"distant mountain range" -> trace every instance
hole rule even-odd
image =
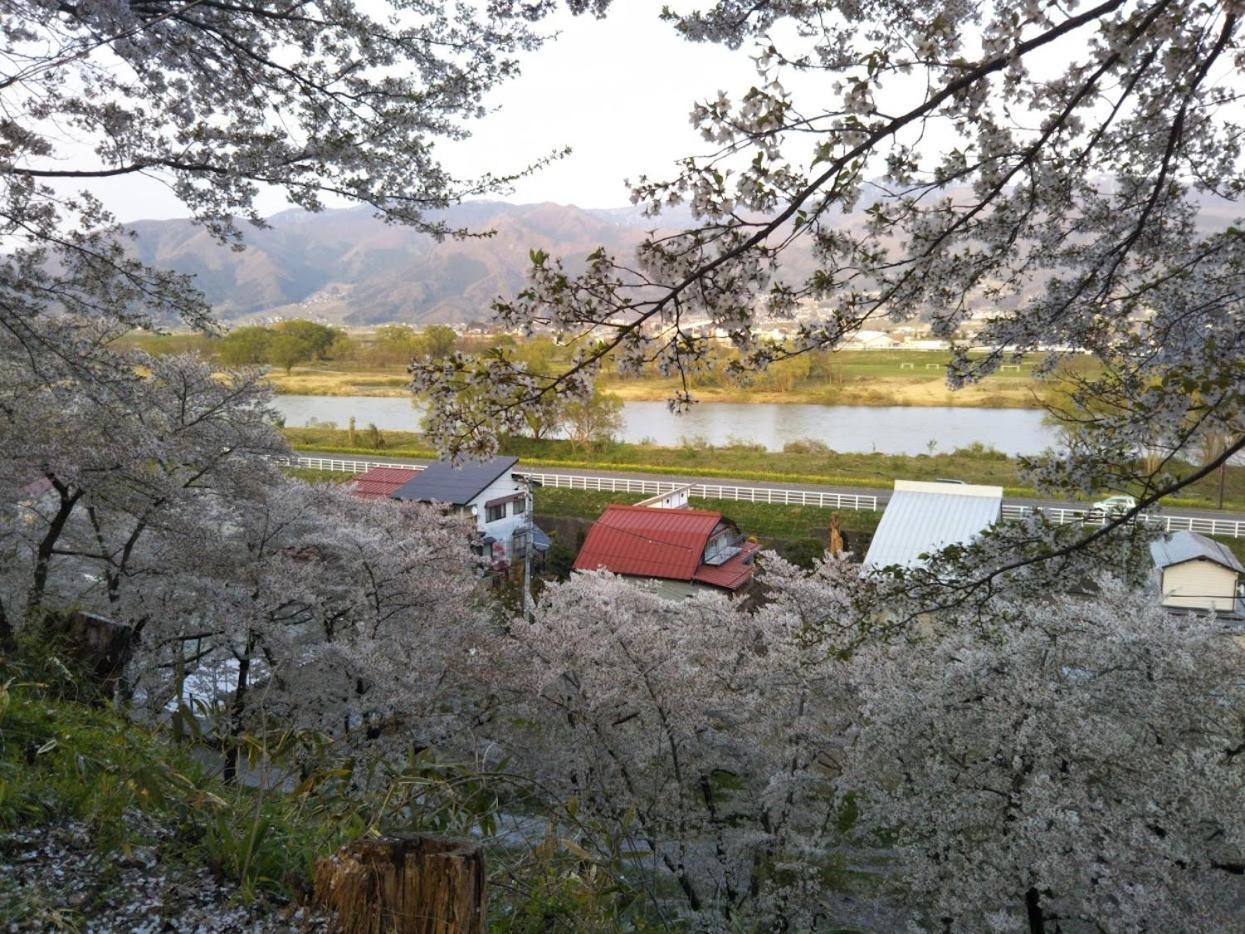
[[[129,225],[138,235],[132,249],[148,264],[192,274],[224,321],[306,318],[353,327],[400,321],[419,325],[489,320],[492,300],[523,288],[533,248],[563,259],[571,273],[579,272],[587,255],[602,246],[626,259],[651,228],[675,229],[691,223],[686,213],[677,211],[657,219],[645,217],[636,208],[586,209],[549,203],[517,205],[499,202],[470,202],[452,208],[442,216],[451,226],[493,235],[438,242],[423,233],[377,221],[369,208],[330,210],[315,214],[293,209],[273,216],[270,229],[243,228],[247,249],[236,252],[213,241],[204,231],[187,220],[143,221]],[[1205,229],[1220,229],[1239,215],[1237,205],[1202,197],[1199,218]],[[783,273],[791,281],[800,281],[814,269],[809,249],[796,243],[783,257]],[[859,215],[843,218],[843,224],[854,227],[863,222]]]
[[[656,223],[633,209],[589,210],[549,203],[518,205],[494,202],[473,202],[453,207],[443,216],[452,227],[493,232],[492,236],[439,242],[409,228],[383,224],[365,207],[318,212],[287,211],[270,218],[270,229],[244,228],[246,250],[234,251],[215,242],[205,231],[186,220],[142,221],[129,225],[137,234],[134,251],[147,264],[192,274],[223,320],[302,317],[355,326],[389,322],[450,323],[489,319],[492,300],[522,288],[533,248],[564,259],[573,273],[581,268],[585,257],[599,246],[627,255]],[[669,226],[687,218],[662,219]]]

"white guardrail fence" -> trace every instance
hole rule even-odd
[[[778,504],[815,506],[822,508],[876,511],[885,505],[885,500],[875,495],[837,493],[803,490],[711,484],[691,484],[689,493],[692,497]],[[666,481],[611,477],[545,473],[522,471],[522,475],[544,486],[597,491],[636,493],[646,495],[661,494],[688,485]],[[1223,519],[1157,514],[1139,516],[1137,521],[1169,531],[1188,530],[1208,535],[1245,538],[1245,520]],[[285,460],[291,466],[324,471],[362,473],[374,467],[385,467],[420,470],[419,464],[365,460],[296,456]],[[1101,524],[1103,519],[1089,519],[1085,509],[1004,504],[1002,517],[1012,519],[1040,510],[1059,524],[1075,522]]]
[[[1237,538],[1245,538],[1245,520],[1224,519],[1160,514],[1140,514],[1135,521],[1144,525],[1160,528],[1165,532],[1176,531],[1191,531],[1207,535]],[[1087,510],[1061,507],[1040,507],[1004,504],[1002,511],[1004,518],[1018,518],[1036,511],[1041,511],[1058,524],[1077,522],[1101,526],[1107,520],[1101,517],[1089,518]]]

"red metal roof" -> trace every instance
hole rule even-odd
[[[721,520],[721,513],[686,509],[661,509],[611,504],[591,528],[573,566],[577,570],[603,569],[618,574],[690,581],[694,579],[729,589],[737,589],[752,573],[752,564],[744,565],[740,554],[717,568],[702,564],[703,553],[710,536]],[[756,547],[752,546],[744,551],[749,555]]]
[[[355,477],[351,485],[351,491],[354,495],[362,497],[378,497],[391,498],[394,492],[418,473],[418,470],[412,469],[385,467],[375,467]]]

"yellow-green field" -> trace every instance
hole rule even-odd
[[[964,389],[953,391],[946,386],[945,369],[950,357],[944,352],[911,351],[840,351],[821,355],[825,361],[786,361],[743,385],[712,374],[702,375],[691,384],[701,401],[865,405],[946,406],[1040,408],[1048,385],[1034,376],[1036,356]],[[309,395],[405,396],[408,379],[403,366],[365,366],[343,361],[326,361],[292,368],[289,374],[273,367],[268,378],[279,393]],[[649,374],[625,378],[607,370],[599,377],[603,390],[625,400],[666,400],[677,390],[677,380]],[[1088,360],[1071,364],[1084,368],[1091,365]]]
[[[283,394],[399,396],[408,393],[406,364],[416,358],[442,359],[451,352],[478,353],[500,347],[535,373],[552,374],[570,367],[576,348],[543,336],[518,339],[509,335],[459,335],[442,325],[418,330],[402,325],[384,325],[368,332],[346,332],[309,322],[289,321],[268,327],[236,328],[224,336],[134,334],[125,341],[154,353],[195,351],[227,365],[265,365],[275,390]],[[1035,353],[1007,363],[981,382],[953,392],[944,379],[951,354],[936,350],[818,350],[776,363],[742,383],[726,374],[728,365],[739,358],[734,349],[717,344],[708,349],[709,366],[691,377],[691,387],[701,401],[877,405],[1039,408],[1053,387],[1034,374],[1041,357]],[[624,400],[665,400],[675,393],[680,384],[649,365],[640,374],[621,376],[606,362],[598,378],[604,390]],[[1090,373],[1096,365],[1087,356],[1071,355],[1060,362],[1063,370]],[[304,342],[291,350],[290,340]]]

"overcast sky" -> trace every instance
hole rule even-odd
[[[663,178],[673,175],[675,159],[706,148],[689,124],[688,115],[694,101],[715,95],[719,88],[740,92],[752,84],[754,72],[746,54],[679,40],[671,27],[658,21],[661,0],[624,0],[615,4],[607,20],[562,15],[550,23],[563,31],[558,39],[523,59],[523,75],[498,90],[489,102],[498,110],[476,125],[472,139],[444,146],[443,161],[460,178],[488,171],[505,175],[560,147],[571,146],[574,153],[520,182],[506,199],[517,202],[549,201],[586,207],[618,207],[630,202],[623,180],[644,173]],[[97,192],[122,221],[186,216],[186,209],[157,181],[131,178],[102,185]],[[262,213],[271,214],[289,207],[279,193],[272,192],[260,199]]]
[[[710,45],[687,43],[657,18],[663,3],[652,0],[627,0],[615,4],[606,20],[565,17],[563,36],[526,60],[523,75],[494,95],[501,108],[480,126],[472,140],[456,148],[453,164],[468,172],[503,169],[533,159],[560,145],[571,145],[574,154],[517,185],[515,200],[571,203],[584,207],[612,207],[628,203],[628,190],[622,180],[645,172],[660,177],[672,176],[675,159],[706,148],[687,120],[693,101],[714,96],[720,87],[735,91],[750,86],[755,72],[747,56]]]

